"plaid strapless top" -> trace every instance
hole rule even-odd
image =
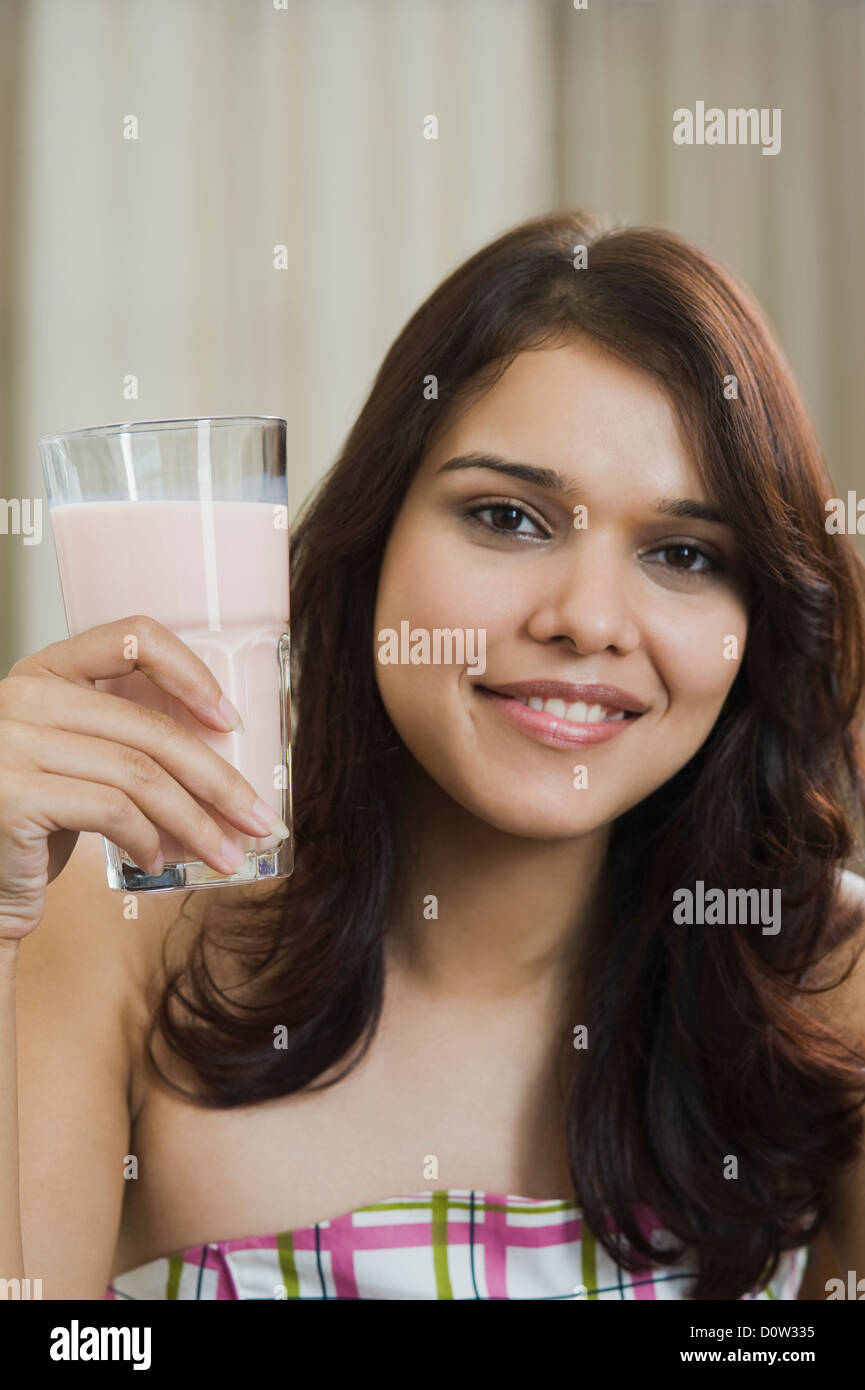
[[[624,1272],[596,1241],[574,1201],[536,1199],[452,1188],[389,1198],[304,1228],[274,1234],[224,1240],[175,1252],[112,1278],[105,1299],[150,1300],[412,1299],[639,1300],[674,1300],[688,1297],[695,1267],[690,1262],[648,1268],[638,1273]],[[796,1300],[807,1260],[807,1246],[784,1253],[773,1280],[743,1296],[747,1299]],[[653,1244],[666,1244],[665,1233],[648,1209],[638,1209],[637,1216]]]

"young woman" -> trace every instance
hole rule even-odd
[[[862,571],[847,539],[824,526],[832,485],[790,374],[753,301],[728,273],[675,235],[562,214],[519,225],[460,266],[412,317],[388,353],[349,439],[293,537],[296,873],[273,886],[142,898],[133,922],[106,886],[98,832],[150,866],[161,826],[221,868],[220,831],[199,800],[252,834],[253,789],[205,744],[170,719],[94,689],[95,680],[133,668],[119,657],[121,635],[138,632],[141,669],[215,729],[220,688],[196,657],[150,615],[127,616],[26,657],[0,684],[0,962],[3,1070],[1,1275],[42,1278],[45,1298],[797,1298],[808,1247],[826,1237],[842,1271],[865,1269],[865,969],[861,880],[849,873],[864,797],[855,738],[865,666]],[[15,997],[21,1125],[20,1214],[15,1159]]]

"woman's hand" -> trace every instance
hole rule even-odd
[[[58,875],[70,857],[81,831],[96,832],[122,846],[138,866],[152,873],[162,870],[159,828],[167,831],[218,872],[231,873],[242,862],[243,852],[194,798],[200,798],[246,835],[265,837],[279,817],[262,802],[246,779],[209,746],[167,714],[95,688],[93,682],[143,671],[156,686],[183,702],[197,720],[214,731],[228,732],[233,722],[218,710],[223,691],[210,671],[181,639],[150,617],[137,615],[89,629],[16,662],[0,685],[0,942],[18,942],[38,925],[44,910],[46,885]],[[137,638],[137,660],[122,655],[131,634]]]

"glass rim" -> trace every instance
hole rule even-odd
[[[74,430],[45,434],[38,438],[38,447],[69,440],[118,434],[143,432],[158,426],[180,429],[206,423],[218,426],[264,423],[288,424],[284,417],[264,415],[231,415],[227,416],[209,416],[122,422],[86,427]]]

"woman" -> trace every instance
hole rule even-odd
[[[23,1259],[9,1140],[4,1153],[3,1265],[44,1279],[44,1296],[151,1298],[796,1298],[809,1242],[827,1232],[843,1268],[863,1268],[865,1047],[861,880],[846,873],[864,800],[855,735],[865,659],[862,572],[846,539],[823,526],[832,486],[788,369],[751,298],[718,265],[674,235],[565,214],[525,222],[477,253],[431,294],[392,345],[345,447],[293,538],[296,873],[272,887],[143,899],[139,921],[125,921],[102,873],[95,831],[119,840],[143,867],[156,858],[158,826],[180,835],[204,861],[221,868],[220,831],[190,792],[250,834],[253,789],[180,725],[91,688],[95,679],[120,672],[118,636],[138,632],[141,668],[215,729],[220,688],[191,651],[145,614],[92,630],[20,661],[0,685],[0,902],[7,1076],[13,1069],[13,998],[19,997]]]

